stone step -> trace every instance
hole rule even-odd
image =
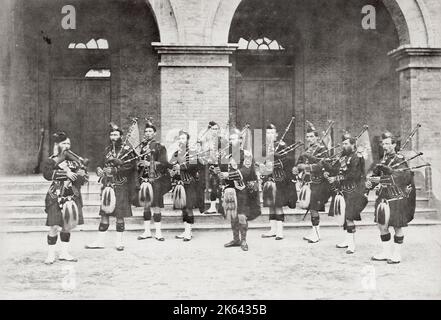
[[[45,187],[40,190],[17,190],[11,186],[11,188],[6,190],[0,191],[0,204],[7,202],[26,202],[39,201],[45,198],[47,191],[50,185],[46,183]],[[82,195],[84,200],[96,201],[100,200],[101,189],[101,185],[97,184],[87,188],[87,186],[82,188]],[[421,190],[417,192],[417,200],[427,200],[427,194]],[[172,193],[170,192],[164,195],[164,199],[165,203],[172,203]],[[370,200],[375,201],[375,192],[371,191],[368,196]],[[301,192],[297,189],[297,193]],[[206,196],[208,200],[208,193]],[[37,184],[32,185],[36,186]]]
[[[22,195],[37,194],[42,195],[46,194],[51,182],[46,180],[40,175],[33,176],[20,176],[0,177],[0,197],[11,195]],[[98,177],[95,175],[91,175],[88,183],[82,187],[82,194],[90,193],[95,194],[99,194],[101,190],[101,185],[98,181]],[[423,190],[422,186],[417,186],[417,195],[423,197],[427,196],[426,192]],[[4,199],[0,198],[0,202]],[[370,192],[371,195],[375,192]]]
[[[1,232],[12,233],[21,233],[36,232],[47,233],[48,227],[43,224],[39,225],[12,225],[0,225]],[[229,221],[223,220],[223,222],[215,225],[196,222],[193,226],[193,236],[198,237],[197,231],[206,230],[204,231],[223,230],[230,229]],[[284,222],[284,228],[298,228],[305,232],[311,227],[310,221],[304,221],[300,222]],[[415,219],[409,224],[415,226],[441,225],[441,221],[438,219]],[[76,228],[73,232],[97,232],[98,221],[97,219],[96,223],[87,223]],[[132,221],[136,221],[136,219],[132,218],[128,219],[125,227],[126,231],[140,231],[144,230],[143,223],[131,223]],[[181,223],[162,223],[162,230],[172,230],[180,233],[183,229],[183,224]],[[249,223],[249,229],[257,229],[263,231],[269,229],[268,221],[264,222],[259,222],[255,220],[250,222]],[[321,221],[321,228],[335,228],[337,232],[341,227],[335,221]],[[357,228],[361,229],[364,227],[374,227],[375,223],[370,220],[366,220],[357,222]],[[109,231],[115,231],[115,225],[114,220],[111,220]],[[166,238],[166,240],[180,241],[173,238]],[[154,225],[150,226],[154,234]],[[268,241],[275,241],[272,239],[268,239]],[[153,239],[144,241],[154,241]]]
[[[20,213],[6,213],[0,214],[0,223],[5,226],[35,226],[44,225],[46,220],[46,215],[43,211],[26,214]],[[196,209],[194,212],[196,224],[202,224],[215,226],[219,224],[227,223],[221,214],[211,214],[207,215],[199,213]],[[306,222],[310,221],[310,215],[305,216],[305,210],[287,209],[285,212],[285,221],[292,223]],[[182,216],[180,211],[166,210],[162,210],[162,220],[164,224],[177,224],[182,223]],[[415,215],[420,220],[441,220],[436,210],[430,209],[425,209],[417,208]],[[139,225],[143,224],[143,213],[142,208],[135,208],[133,211],[133,217],[127,218],[125,223]],[[97,225],[99,222],[98,210],[92,211],[86,210],[84,213],[85,225]],[[262,215],[255,219],[252,223],[263,223],[268,222],[269,218],[268,208],[262,209]],[[362,221],[373,221],[374,211],[366,209],[362,214]],[[335,218],[327,216],[327,213],[320,213],[321,222],[335,222]]]
[[[14,215],[27,217],[35,213],[44,212],[44,200],[40,200],[38,201],[20,201],[0,202],[0,218],[9,216],[10,215]],[[99,211],[100,205],[99,199],[92,201],[84,198],[83,203],[83,211],[85,215],[93,214]],[[429,207],[429,199],[417,198],[417,208],[423,210],[436,210]],[[375,203],[373,200],[370,200],[364,210],[368,212],[373,212]],[[173,207],[171,201],[165,201],[164,210],[167,211],[173,211]],[[305,210],[298,207],[294,209],[291,209],[285,206],[285,211],[289,212],[292,211],[305,212]],[[143,208],[132,207],[132,210],[136,212],[142,212]],[[325,206],[327,212],[330,204],[328,203],[326,207]],[[210,204],[206,203],[206,208],[208,208]],[[194,209],[195,212],[199,212],[199,209]],[[267,210],[267,208],[263,208],[263,210]]]
[[[0,194],[34,194],[32,193],[39,194],[45,194],[50,186],[51,182],[43,179],[41,181],[29,182],[18,182],[12,183],[13,182],[6,183],[2,183],[0,180]],[[82,187],[82,192],[100,193],[101,188],[101,184],[96,181],[92,181]]]

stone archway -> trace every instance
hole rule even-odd
[[[381,0],[390,13],[400,38],[400,46],[405,45],[409,45],[415,47],[441,47],[441,34],[439,30],[441,22],[437,22],[436,16],[440,14],[441,5],[429,0],[431,10],[429,10],[426,1],[418,0]],[[211,42],[220,44],[226,43],[232,19],[238,7],[243,0],[219,0],[216,11],[216,14],[212,23]]]

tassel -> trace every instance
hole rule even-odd
[[[266,182],[265,183],[263,187],[263,198],[265,202],[265,205],[270,206],[274,206],[275,204],[277,187],[275,182],[270,180]]]
[[[103,190],[103,199],[102,203],[107,206],[109,205],[108,192],[105,190]]]
[[[334,214],[337,218],[338,224],[341,226],[343,226],[345,222],[345,212],[346,206],[344,196],[340,194],[338,194],[335,196],[334,205]]]
[[[139,198],[139,202],[141,206],[145,207],[149,207],[151,204],[153,200],[153,188],[150,182],[143,182],[140,187],[139,193],[138,194]]]
[[[186,193],[185,189],[183,185],[179,183],[179,184],[176,185],[173,191],[173,208],[176,209],[181,209],[185,208],[186,204]]]
[[[382,200],[377,207],[376,211],[377,221],[380,225],[388,226],[389,221],[390,217],[390,208],[389,204],[387,200]]]
[[[225,213],[227,218],[233,219],[236,218],[237,214],[237,199],[236,192],[234,188],[226,188],[224,191],[223,201],[223,205]]]
[[[303,185],[300,191],[299,198],[299,204],[300,208],[304,209],[308,209],[310,204],[311,192],[310,186],[308,182],[307,184]]]
[[[102,197],[103,199],[101,205],[101,210],[106,213],[110,214],[111,213],[115,210],[116,204],[116,198],[115,193],[112,187],[109,186],[104,188]]]
[[[76,203],[72,200],[67,200],[63,205],[62,212],[63,222],[63,226],[64,230],[69,231],[73,230],[76,227],[78,223],[78,208]]]

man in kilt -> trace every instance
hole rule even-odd
[[[183,241],[190,241],[192,238],[192,226],[194,223],[194,217],[193,208],[203,208],[204,204],[198,193],[199,189],[198,182],[198,172],[199,168],[197,156],[194,152],[190,152],[189,143],[190,135],[185,131],[181,130],[178,135],[179,142],[178,140],[179,147],[173,154],[170,160],[170,164],[172,165],[173,193],[173,208],[182,210],[182,214],[184,226],[184,232],[176,236],[177,239],[183,239]]]
[[[337,248],[347,248],[346,253],[351,254],[355,252],[355,241],[354,236],[356,229],[354,221],[361,221],[361,213],[366,206],[368,201],[364,193],[365,189],[365,166],[363,156],[356,151],[356,138],[352,137],[348,134],[342,135],[342,150],[341,154],[336,160],[336,170],[329,169],[329,164],[326,164],[325,175],[332,188],[337,193],[332,199],[329,216],[340,215],[344,218],[343,227],[346,232],[344,241],[336,245]]]
[[[81,186],[88,181],[87,171],[85,167],[78,161],[69,156],[68,150],[70,150],[70,141],[65,132],[58,132],[53,135],[54,141],[53,155],[44,161],[43,166],[43,177],[52,182],[46,195],[45,202],[45,210],[47,214],[46,225],[50,227],[47,237],[48,249],[48,255],[45,261],[46,264],[51,264],[55,262],[55,247],[60,231],[61,248],[61,252],[59,256],[59,260],[63,261],[77,261],[77,259],[71,256],[68,251],[70,239],[70,232],[77,224],[80,225],[84,223],[82,209],[82,205]]]
[[[371,189],[378,186],[376,203],[375,204],[375,221],[379,228],[382,245],[382,251],[370,258],[375,261],[386,261],[390,264],[396,264],[401,262],[401,248],[404,238],[403,227],[407,226],[409,222],[413,220],[416,202],[416,194],[413,173],[409,168],[404,156],[396,151],[397,145],[396,139],[390,132],[386,132],[381,135],[384,155],[380,163],[375,166],[372,177],[366,181],[366,188]],[[392,253],[390,246],[391,235],[389,231],[389,227],[394,227],[394,247]]]
[[[296,165],[293,169],[293,174],[297,177],[300,173],[300,180],[303,186],[309,184],[310,190],[310,197],[309,206],[306,208],[311,215],[312,230],[309,235],[302,238],[310,243],[317,243],[320,239],[319,227],[320,219],[319,211],[325,211],[325,205],[331,195],[331,193],[328,181],[323,177],[323,167],[320,161],[323,158],[327,157],[327,150],[324,145],[320,143],[318,132],[312,124],[308,123],[305,139],[308,145],[307,149],[299,157]]]
[[[220,158],[220,151],[227,147],[229,142],[221,135],[221,133],[219,124],[214,121],[210,121],[208,125],[208,129],[207,133],[201,141],[202,143],[202,156],[204,160],[202,169],[200,173],[201,177],[201,180],[208,191],[210,199],[210,207],[203,213],[208,214],[219,212],[216,206],[217,199],[221,197],[221,191],[219,187],[219,176],[209,169],[219,166]],[[218,209],[222,210],[221,204]]]
[[[296,207],[297,197],[296,187],[292,179],[292,164],[290,159],[279,153],[280,149],[286,144],[282,141],[276,141],[278,136],[277,130],[275,124],[269,124],[266,129],[266,153],[265,162],[260,164],[259,169],[263,184],[263,205],[269,208],[269,212],[270,230],[262,235],[262,238],[271,238],[275,237],[276,240],[283,240],[283,223],[285,219],[283,210],[283,206],[287,205],[292,208]]]
[[[144,132],[144,140],[141,145],[141,157],[137,164],[138,172],[138,179],[136,189],[138,192],[139,205],[145,206],[143,214],[145,231],[138,238],[138,240],[144,240],[152,237],[150,226],[153,212],[153,217],[155,228],[155,240],[162,241],[166,240],[162,237],[161,224],[162,217],[161,208],[164,208],[164,195],[171,189],[170,176],[168,171],[169,165],[167,157],[167,151],[165,146],[155,140],[157,130],[151,121],[147,121]]]
[[[222,158],[220,166],[215,168],[214,172],[219,175],[220,180],[223,187],[223,207],[226,217],[231,219],[231,226],[233,233],[233,240],[223,245],[226,247],[240,247],[244,251],[248,251],[248,245],[246,240],[248,227],[248,221],[253,220],[261,214],[258,180],[255,170],[255,165],[251,152],[241,149],[241,132],[237,129],[232,129],[230,133],[230,146],[228,154]]]
[[[124,218],[132,216],[130,193],[129,177],[132,175],[135,168],[135,160],[128,161],[119,159],[128,152],[127,146],[123,146],[122,138],[123,132],[118,126],[111,124],[110,135],[110,144],[106,147],[103,160],[101,166],[98,166],[96,172],[99,177],[102,184],[101,205],[99,214],[101,217],[98,236],[95,242],[89,245],[85,245],[86,249],[100,249],[104,248],[104,241],[106,233],[109,227],[109,219],[111,216],[116,218],[116,249],[123,252],[124,248],[122,237],[125,227]],[[125,159],[133,159],[132,155],[128,155]]]

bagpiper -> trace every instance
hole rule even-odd
[[[413,175],[404,156],[396,150],[397,146],[397,139],[389,132],[384,132],[381,137],[384,155],[380,163],[375,166],[372,175],[366,182],[366,186],[369,190],[379,186],[376,192],[377,198],[375,204],[375,221],[379,228],[382,245],[382,251],[370,258],[375,261],[386,261],[390,264],[396,264],[401,262],[401,248],[404,238],[403,230],[414,217],[416,201],[416,192]],[[389,226],[394,228],[394,245],[392,253],[390,246],[391,235],[389,231]]]
[[[237,129],[231,129],[230,134],[230,139],[229,152],[222,157],[220,166],[213,169],[216,174],[218,174],[223,191],[223,200],[222,204],[226,218],[230,219],[233,236],[233,240],[225,244],[224,247],[240,247],[244,251],[248,251],[247,236],[248,222],[258,217],[261,213],[258,179],[255,170],[255,164],[251,153],[241,147],[242,133]]]
[[[356,139],[347,133],[342,136],[342,152],[336,158],[332,160],[332,166],[324,160],[325,170],[325,176],[330,184],[335,193],[330,206],[329,216],[338,215],[342,221],[343,228],[346,232],[344,241],[336,245],[337,248],[346,248],[346,254],[353,254],[355,251],[355,236],[356,226],[354,221],[361,221],[361,213],[366,206],[368,201],[364,193],[365,189],[365,164],[363,156],[356,151]],[[334,165],[334,169],[330,168]]]
[[[120,159],[128,152],[128,148],[122,140],[123,132],[117,125],[111,123],[110,133],[109,131],[110,144],[106,147],[101,165],[97,167],[96,172],[102,185],[101,192],[101,204],[99,214],[101,218],[98,230],[98,236],[95,242],[84,247],[87,249],[100,249],[104,248],[104,242],[106,233],[109,227],[109,219],[111,216],[116,218],[116,249],[123,252],[124,248],[122,236],[125,229],[125,223],[124,218],[132,216],[130,193],[129,177],[132,176],[135,169],[135,162],[130,154],[127,158],[131,161]]]
[[[323,166],[320,160],[328,156],[326,147],[319,141],[319,135],[313,124],[308,121],[305,139],[308,145],[307,149],[299,157],[295,167],[293,167],[293,174],[299,177],[302,186],[300,194],[300,206],[304,209],[308,210],[311,216],[312,229],[309,235],[302,238],[310,243],[317,243],[320,239],[320,232],[319,228],[320,218],[319,211],[325,211],[325,205],[331,195],[329,184],[323,175]]]
[[[269,214],[270,230],[262,235],[262,238],[274,238],[277,240],[282,240],[284,236],[283,233],[283,223],[285,219],[283,206],[289,206],[292,208],[296,207],[297,197],[296,187],[292,177],[292,165],[284,152],[280,152],[279,148],[286,145],[282,140],[277,141],[278,133],[275,124],[269,124],[266,129],[266,150],[265,161],[259,165],[259,171],[263,185],[263,203],[264,207],[269,207]]]
[[[48,249],[48,255],[45,261],[46,264],[53,264],[56,258],[55,253],[55,247],[58,237],[58,233],[60,233],[61,249],[59,260],[64,261],[78,261],[69,252],[70,232],[75,226],[84,224],[82,209],[82,205],[81,186],[88,181],[87,168],[87,161],[70,151],[71,143],[65,132],[60,131],[53,135],[54,140],[53,155],[46,160],[43,165],[43,177],[52,182],[46,195],[45,202],[45,211],[47,215],[46,225],[50,227],[47,237]]]
[[[201,171],[201,182],[205,183],[204,188],[206,188],[209,194],[210,200],[210,207],[204,211],[204,214],[209,214],[219,212],[216,207],[217,199],[220,199],[221,191],[219,185],[219,180],[218,175],[214,174],[213,170],[208,169],[211,167],[218,167],[220,163],[221,152],[218,152],[228,146],[228,140],[224,138],[221,133],[219,124],[214,121],[210,121],[208,125],[207,131],[204,135],[201,140],[202,156],[204,165]],[[222,209],[221,204],[218,209]]]
[[[152,238],[150,227],[153,213],[153,218],[155,229],[155,239],[159,241],[164,241],[165,239],[162,234],[161,225],[162,216],[161,209],[164,208],[164,196],[171,188],[170,177],[168,169],[169,165],[167,157],[167,151],[166,147],[155,139],[157,129],[151,121],[147,120],[144,132],[144,139],[141,144],[140,158],[137,164],[138,172],[137,188],[138,192],[139,204],[144,207],[143,215],[144,221],[144,232],[136,239],[141,240]]]
[[[194,216],[193,209],[204,205],[200,203],[198,195],[198,159],[194,152],[191,152],[189,145],[190,136],[188,132],[181,130],[178,134],[178,149],[173,154],[169,162],[172,166],[171,172],[173,189],[172,191],[173,205],[174,209],[182,210],[182,215],[184,226],[184,232],[175,237],[184,241],[190,241],[192,238],[192,227],[194,223]]]

